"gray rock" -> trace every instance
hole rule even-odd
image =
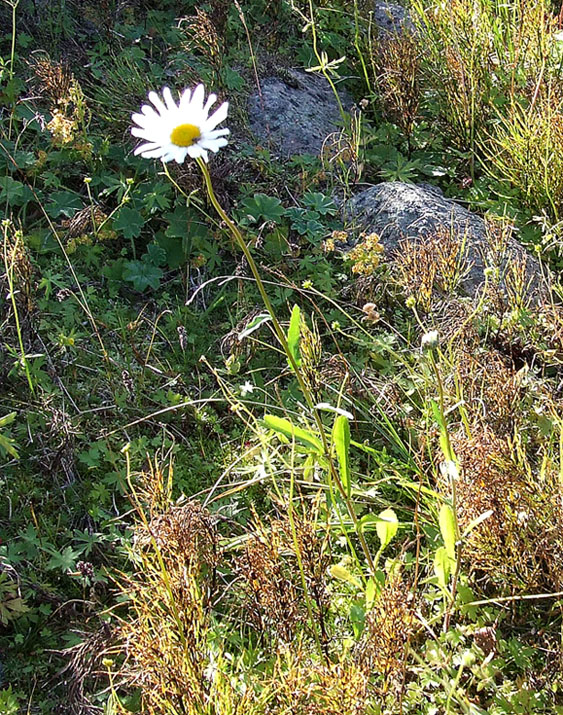
[[[490,250],[489,232],[485,220],[444,195],[438,188],[427,184],[416,185],[399,182],[385,182],[372,187],[352,197],[343,207],[344,215],[356,232],[374,232],[379,235],[387,256],[391,257],[397,250],[402,239],[420,239],[436,233],[437,229],[444,228],[453,231],[460,242],[465,241],[465,253],[468,271],[459,288],[468,295],[474,296],[484,281],[484,258]],[[542,281],[539,263],[510,235],[503,258],[503,266],[508,261],[527,257],[527,277],[531,282],[529,293],[540,290]]]
[[[407,9],[397,3],[386,0],[376,0],[374,4],[374,9],[373,18],[376,25],[380,32],[385,33],[400,33],[405,29],[411,32],[414,31],[414,26]]]
[[[284,70],[284,79],[277,77],[265,78],[261,83],[261,95],[257,92],[252,95],[249,101],[249,113],[250,127],[255,136],[261,139],[276,154],[286,157],[296,154],[309,154],[318,155],[327,136],[340,128],[342,121],[340,110],[332,89],[324,77],[293,70]],[[338,93],[345,109],[353,104],[345,93]]]

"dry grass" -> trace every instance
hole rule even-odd
[[[462,532],[475,519],[491,509],[492,514],[471,532],[463,544],[463,557],[467,565],[484,575],[488,583],[504,591],[511,590],[519,593],[546,590],[559,591],[562,585],[563,531],[563,516],[561,487],[557,474],[550,470],[539,476],[532,468],[514,439],[495,436],[490,429],[483,427],[470,439],[460,433],[454,437],[453,444],[460,466],[460,476],[457,487],[459,509],[458,516]],[[520,458],[519,462],[514,458],[517,453]]]
[[[401,128],[410,146],[411,136],[418,116],[421,97],[420,76],[420,46],[414,34],[405,31],[398,34],[379,35],[370,42],[369,51],[370,64],[379,93],[379,99],[386,117]]]

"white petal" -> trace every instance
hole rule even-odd
[[[211,93],[208,98],[203,109],[204,114],[205,118],[207,118],[209,111],[210,107],[214,104],[217,99],[217,95],[215,93]]]
[[[143,114],[139,113],[134,113],[131,118],[132,122],[142,127],[144,127],[151,122],[155,120]],[[156,117],[156,112],[155,115]]]
[[[163,147],[159,147],[156,149],[142,152],[142,156],[145,158],[159,158],[163,156],[168,152],[167,148]]]
[[[204,149],[197,144],[195,144],[187,148],[188,155],[193,158],[196,159],[204,155],[205,151]]]
[[[180,104],[179,102],[180,110],[182,110],[183,111],[189,107],[192,92],[191,89],[187,88],[188,89],[185,89],[180,98]]]
[[[203,103],[205,95],[205,90],[203,84],[199,84],[194,90],[190,105],[190,108],[194,113],[199,115],[203,109]]]
[[[145,139],[151,142],[154,138],[154,133],[147,129],[138,127],[132,127],[130,131],[133,136]]]
[[[220,129],[209,131],[204,131],[202,134],[202,139],[213,139],[230,134],[230,130],[227,128]]]
[[[167,86],[163,90],[163,97],[166,104],[167,108],[170,112],[176,111],[178,108],[172,96],[171,90]]]
[[[214,129],[218,124],[226,119],[228,111],[228,102],[224,102],[207,120],[204,127],[205,131]]]
[[[138,147],[134,150],[134,155],[138,155],[144,152],[149,151],[153,151],[158,148],[163,149],[159,144],[152,142],[147,143],[143,144]]]
[[[156,111],[155,112],[154,108],[147,104],[143,104],[145,105],[142,105],[141,110],[142,114],[147,116],[147,118],[151,118],[157,120],[160,118]]]
[[[166,116],[167,112],[167,108],[160,98],[156,92],[150,91],[148,95],[149,100],[151,101],[158,111],[161,116]]]
[[[186,157],[187,153],[187,148],[181,147],[176,149],[174,158],[177,163],[182,164],[184,161]]]
[[[227,145],[228,141],[224,138],[220,138],[216,139],[207,139],[198,141],[199,146],[204,149],[213,151],[215,153],[222,147]]]

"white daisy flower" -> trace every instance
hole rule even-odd
[[[202,158],[208,162],[208,151],[216,152],[228,143],[225,137],[230,133],[228,128],[214,129],[217,125],[226,119],[228,110],[228,102],[223,103],[212,115],[208,116],[211,107],[217,99],[217,94],[211,93],[204,105],[205,91],[203,84],[199,84],[194,90],[187,89],[181,94],[178,105],[174,100],[170,89],[166,86],[162,92],[162,100],[154,90],[148,94],[148,98],[154,107],[146,104],[141,107],[141,113],[132,114],[132,120],[137,126],[131,128],[132,135],[146,141],[134,150],[134,154],[139,154],[145,158],[158,158],[165,162],[173,160],[182,164],[188,154],[193,159]]]

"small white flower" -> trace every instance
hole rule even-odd
[[[437,330],[433,330],[423,334],[421,342],[421,347],[423,352],[431,351],[437,348],[439,344],[439,336]]]
[[[133,152],[147,158],[158,158],[165,162],[173,160],[182,164],[188,154],[193,159],[202,158],[208,162],[208,151],[216,152],[228,143],[225,137],[230,133],[228,128],[216,129],[217,125],[226,119],[228,110],[228,102],[224,102],[212,115],[208,116],[211,107],[217,99],[217,95],[212,93],[204,104],[205,94],[204,86],[200,84],[193,91],[186,88],[180,96],[178,104],[174,101],[171,90],[166,86],[162,92],[162,100],[155,91],[149,92],[148,97],[153,106],[146,104],[141,107],[141,113],[132,114],[132,120],[137,126],[131,128],[132,135],[146,141]]]
[[[253,392],[254,390],[254,386],[251,382],[247,380],[244,384],[240,386],[240,393],[242,397],[244,397],[248,394]]]

